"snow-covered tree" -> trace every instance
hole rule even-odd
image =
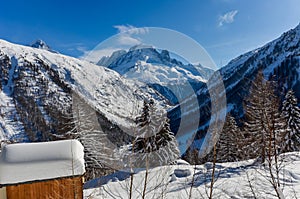
[[[146,199],[149,176],[149,168],[159,166],[170,164],[179,158],[179,152],[178,145],[176,139],[174,135],[170,129],[169,120],[166,116],[165,111],[156,107],[152,98],[148,101],[144,100],[144,104],[142,114],[136,118],[136,131],[137,135],[132,144],[132,153],[129,158],[133,158],[134,162],[132,166],[136,168],[145,168],[145,172],[143,189],[141,192],[141,198]]]
[[[300,109],[298,106],[297,99],[294,94],[293,90],[289,90],[286,95],[283,103],[282,110],[282,115],[285,119],[286,121],[286,125],[285,129],[286,131],[285,136],[284,151],[296,151],[300,150]]]
[[[66,138],[70,138],[77,139],[83,144],[85,152],[85,162],[87,171],[85,177],[88,179],[93,179],[102,176],[107,173],[112,172],[112,170],[120,168],[120,160],[115,156],[114,151],[117,145],[109,139],[108,134],[119,133],[120,130],[113,126],[100,126],[99,121],[105,118],[97,112],[86,100],[76,93],[74,92],[72,95],[72,112],[70,118],[71,122],[64,125],[70,130],[65,134]],[[119,135],[117,139],[122,139],[122,136]]]
[[[105,169],[105,165],[103,164],[105,159],[101,157],[100,158],[101,154],[106,154],[107,152],[103,150],[102,143],[101,141],[105,140],[105,135],[99,130],[96,112],[87,104],[85,100],[75,93],[72,93],[72,121],[69,125],[73,127],[72,130],[67,132],[66,135],[69,137],[77,139],[83,144],[85,152],[85,162],[87,171],[85,177],[88,179],[92,179],[101,175]]]
[[[150,166],[154,166],[168,164],[176,160],[179,156],[179,152],[178,145],[176,139],[174,135],[170,129],[169,120],[163,110],[157,109],[152,98],[148,101],[150,102],[144,101],[144,105],[142,115],[136,118],[137,126],[137,136],[133,142],[133,151],[137,156],[141,158],[142,162],[148,159]]]

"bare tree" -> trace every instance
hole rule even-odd
[[[245,109],[246,117],[245,126],[248,149],[249,158],[253,158],[258,157],[263,166],[268,170],[268,178],[278,198],[284,198],[283,193],[280,187],[280,166],[278,160],[278,156],[281,151],[282,145],[284,141],[283,137],[284,133],[285,120],[281,116],[279,109],[279,99],[274,93],[274,82],[264,80],[262,71],[259,71],[257,76],[251,87],[250,95],[245,105]]]

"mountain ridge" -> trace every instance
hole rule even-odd
[[[60,123],[58,118],[59,114],[64,115],[72,109],[72,91],[84,97],[87,102],[98,112],[102,113],[110,125],[116,124],[126,128],[132,124],[134,117],[131,112],[138,107],[142,106],[144,96],[151,96],[160,104],[164,106],[163,98],[155,91],[142,83],[125,79],[116,72],[93,64],[82,60],[40,49],[10,43],[0,39],[0,71],[1,75],[0,82],[0,88],[3,111],[8,111],[8,107],[12,108],[15,113],[9,119],[7,115],[3,114],[2,134],[7,131],[4,121],[8,124],[13,120],[18,121],[18,128],[23,128],[23,133],[31,131],[37,135],[40,134],[40,138],[36,138],[32,137],[33,140],[47,140],[49,135],[58,133]],[[34,115],[34,111],[39,114],[38,118],[31,118],[30,115]],[[39,130],[39,123],[45,126]],[[59,111],[55,114],[51,109]],[[123,106],[125,101],[128,106]],[[24,119],[19,115],[24,115]],[[52,127],[48,127],[51,123]]]
[[[169,99],[172,104],[177,104],[185,98],[200,88],[201,84],[205,83],[212,73],[214,71],[199,64],[195,65],[189,64],[183,64],[182,62],[171,56],[169,50],[159,50],[151,46],[137,45],[131,48],[127,51],[116,51],[109,57],[102,57],[97,64],[100,65],[102,64],[107,67],[116,71],[126,78],[138,80],[147,84],[155,89],[168,99]]]
[[[300,27],[300,23],[298,26],[284,33],[279,37],[261,47],[243,54],[232,60],[228,64],[217,71],[222,77],[226,92],[227,104],[227,112],[230,112],[238,121],[243,119],[243,102],[246,96],[248,96],[251,84],[256,75],[259,70],[263,70],[264,75],[266,79],[277,82],[277,93],[282,100],[286,92],[290,89],[294,90],[297,98],[300,99]],[[190,108],[185,111],[189,112],[199,108],[201,114],[200,119],[198,132],[196,139],[201,144],[211,120],[210,109],[210,100],[209,91],[206,85],[203,85],[197,92],[198,104],[193,104],[193,99],[186,98],[183,103],[190,105]],[[179,127],[178,124],[181,119],[180,114],[180,105],[178,105],[169,111],[169,116],[171,119],[171,128],[175,133]]]

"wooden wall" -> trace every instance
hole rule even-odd
[[[0,199],[7,199],[7,198],[6,195],[7,197],[6,191],[6,187],[1,187],[0,190]]]
[[[72,178],[64,178],[46,181],[27,183],[18,185],[14,185],[8,186],[6,188],[7,195],[7,199],[83,199],[83,177],[74,177]]]

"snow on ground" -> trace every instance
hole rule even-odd
[[[191,192],[191,198],[197,199],[202,198],[208,198],[210,188],[212,168],[212,163],[205,164],[196,166],[183,164],[155,168],[150,170],[147,185],[146,198],[165,198],[188,199]],[[228,163],[218,163],[216,166],[216,172],[215,176],[216,180],[213,191],[213,198],[276,198],[276,194],[270,182],[270,176],[268,169],[258,164],[253,160]],[[90,181],[85,184],[86,187],[95,187],[84,190],[84,199],[121,198],[129,198],[130,177],[122,172],[118,172],[112,175]],[[279,159],[280,165],[280,188],[283,192],[284,198],[295,198],[300,197],[300,152],[294,152],[281,155]],[[140,171],[135,174],[133,179],[133,193],[132,198],[142,198],[142,193],[144,185],[144,181],[145,171]],[[193,187],[191,186],[194,178]]]

